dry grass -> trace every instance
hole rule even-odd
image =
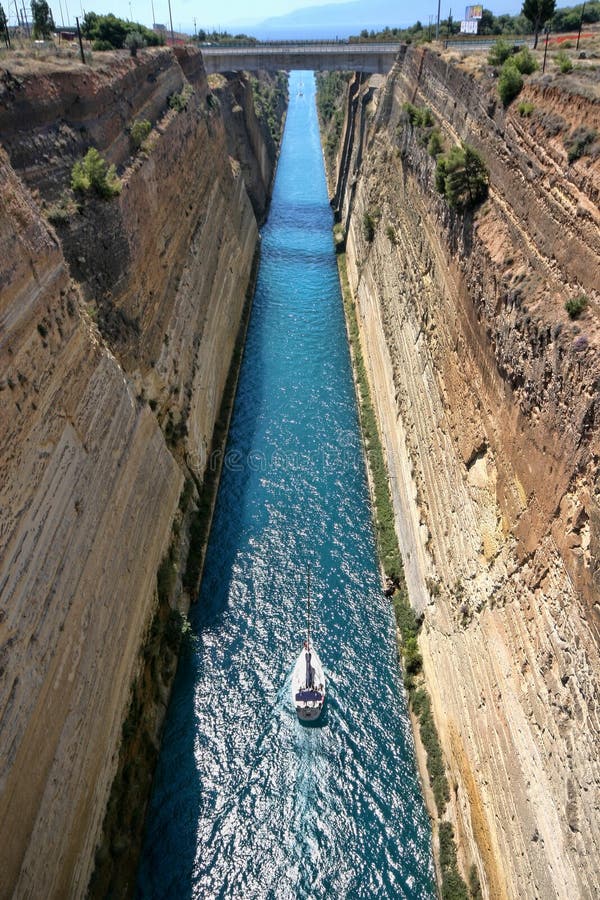
[[[0,68],[8,70],[16,76],[35,75],[42,75],[58,71],[72,71],[83,68],[78,43],[55,40],[36,45],[31,40],[13,39],[10,51],[4,45],[0,50]],[[90,42],[84,41],[85,66],[94,69],[101,69],[116,59],[122,59],[129,56],[129,50],[119,50],[99,52],[92,52]],[[138,51],[138,55],[164,51],[165,47],[152,47]]]

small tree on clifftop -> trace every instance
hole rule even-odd
[[[52,13],[46,0],[31,0],[31,8],[33,23],[33,35],[34,39],[45,39],[49,38],[54,30],[54,23]]]
[[[522,14],[531,22],[534,33],[534,50],[537,46],[539,32],[543,26],[554,14],[556,5],[556,0],[524,0],[522,8]]]

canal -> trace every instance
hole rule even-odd
[[[167,716],[136,889],[139,898],[274,898],[434,898],[430,829],[416,772],[411,731],[398,668],[392,611],[381,590],[347,342],[331,231],[332,225],[320,145],[313,73],[293,72],[290,77],[290,103],[269,218],[264,228],[261,263],[199,600],[190,613],[195,638],[182,655]],[[302,645],[305,620],[306,570],[311,563],[314,643],[325,666],[329,686],[326,707],[318,727],[305,727],[298,722],[290,698],[290,672]]]

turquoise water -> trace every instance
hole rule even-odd
[[[182,656],[168,713],[138,879],[139,898],[409,898],[434,897],[429,825],[416,775],[411,734],[397,663],[392,615],[380,585],[331,229],[332,225],[319,140],[312,73],[293,72],[290,81],[290,105],[269,219],[264,229],[260,271],[199,600],[189,615],[198,638]],[[314,605],[313,638],[328,675],[328,700],[318,728],[300,725],[290,700],[290,674],[303,641],[306,564],[311,564]]]

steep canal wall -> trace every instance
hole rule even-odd
[[[240,129],[229,144],[218,98],[209,89],[199,52],[159,49],[140,52],[135,58],[118,53],[95,55],[90,66],[63,59],[46,62],[8,59],[0,81],[0,285],[0,518],[0,896],[80,897],[85,894],[99,844],[100,886],[110,885],[113,859],[119,856],[124,873],[129,871],[126,856],[142,826],[149,772],[136,773],[135,760],[147,767],[155,756],[185,610],[196,587],[193,555],[199,515],[195,508],[250,281],[258,238],[257,222],[236,155],[249,159],[248,143],[259,161],[263,190],[254,207],[263,216],[276,156],[249,108],[244,115],[253,132]],[[121,191],[110,199],[70,191],[70,172],[91,146],[117,168]],[[100,839],[111,785],[117,769],[134,790],[128,806],[109,809],[105,841]],[[128,891],[127,877],[112,887],[120,897]],[[136,141],[132,127],[142,121],[144,141]],[[244,89],[236,102],[252,101]],[[231,92],[240,93],[233,75]]]
[[[426,680],[451,782],[449,816],[458,837],[459,857],[465,878],[474,865],[486,897],[593,897],[597,892],[598,679],[599,503],[598,393],[600,370],[597,307],[600,225],[597,211],[598,157],[568,163],[566,138],[582,119],[598,126],[598,105],[583,83],[533,76],[524,95],[536,112],[528,118],[502,107],[485,65],[472,75],[459,62],[422,49],[407,48],[387,79],[374,80],[349,95],[335,206],[347,248],[348,276],[356,304],[359,334],[383,441],[411,602],[424,619],[419,640]],[[407,108],[427,109],[446,149],[465,139],[480,152],[490,176],[489,198],[475,210],[459,214],[435,189],[435,158],[426,150],[429,138]],[[584,293],[589,303],[581,319],[571,320],[564,302]],[[550,116],[559,117],[563,134],[544,132]]]

